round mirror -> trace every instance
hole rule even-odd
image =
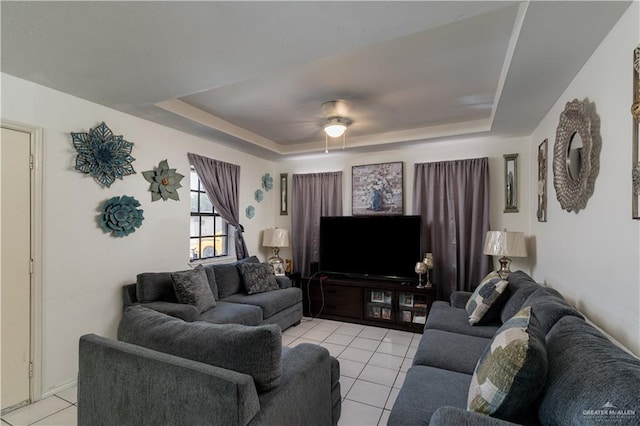
[[[556,196],[562,208],[568,211],[578,211],[586,207],[587,201],[594,191],[595,180],[599,170],[599,154],[601,149],[600,120],[595,111],[595,105],[585,100],[584,102],[575,99],[566,103],[564,111],[562,111],[556,132],[556,141],[554,147],[553,170]]]
[[[578,180],[579,178],[582,162],[583,144],[581,136],[578,132],[574,132],[570,139],[568,146],[567,159],[567,168],[570,178],[574,180]]]

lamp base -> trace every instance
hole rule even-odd
[[[273,256],[268,258],[267,262],[274,274],[280,275],[280,271],[284,272],[284,260],[279,257],[279,247],[273,247]]]
[[[511,262],[511,259],[510,259],[505,256],[503,256],[503,257],[499,259],[500,267],[500,268],[497,272],[500,277],[504,280],[507,279],[511,272],[509,266]]]

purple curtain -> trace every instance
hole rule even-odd
[[[319,258],[319,234],[320,216],[342,216],[342,172],[331,172],[299,175],[295,173],[292,177],[292,201],[291,205],[292,233],[292,251],[294,267],[305,277],[310,275],[310,262],[317,262]]]
[[[189,153],[188,154],[189,162],[195,169],[208,197],[215,208],[219,212],[220,216],[236,229],[235,236],[235,246],[237,259],[242,259],[248,257],[248,253],[243,236],[243,228],[239,221],[239,204],[238,200],[240,172],[240,166]]]
[[[489,257],[483,254],[484,237],[489,229],[489,173],[488,158],[474,159],[415,164],[413,206],[413,213],[422,216],[423,230],[423,245],[425,252],[432,252],[434,257],[434,268],[431,272],[431,279],[437,289],[437,299],[448,300],[452,292],[457,290],[472,291],[489,271]]]

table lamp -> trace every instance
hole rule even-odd
[[[488,231],[486,236],[483,253],[486,255],[498,256],[502,256],[499,260],[501,266],[497,272],[502,279],[506,279],[511,272],[509,266],[511,262],[511,257],[526,257],[527,253],[523,232],[509,232],[505,230],[503,231]]]
[[[264,229],[262,245],[266,247],[271,247],[273,251],[273,255],[266,261],[274,272],[278,269],[284,272],[284,261],[279,256],[280,247],[289,247],[289,237],[287,229],[275,228]]]

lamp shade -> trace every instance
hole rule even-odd
[[[527,257],[527,252],[523,232],[510,232],[506,231],[488,231],[486,236],[483,254],[487,255],[504,256],[511,257]]]
[[[266,247],[289,247],[289,237],[287,229],[275,228],[264,229],[262,245]]]

